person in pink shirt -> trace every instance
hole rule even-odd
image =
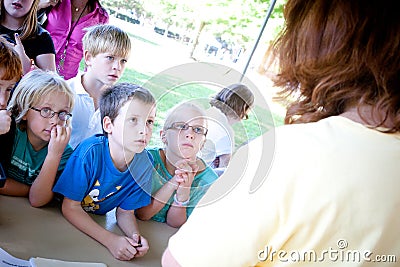
[[[83,51],[82,38],[85,33],[84,29],[91,26],[101,24],[107,24],[109,20],[109,16],[107,12],[101,5],[98,0],[41,0],[39,6],[48,10],[46,13],[47,18],[43,24],[45,28],[50,34],[53,40],[56,52],[56,64],[57,72],[66,80],[76,76],[79,69],[80,62],[83,56]]]

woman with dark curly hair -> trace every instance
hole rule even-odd
[[[170,240],[162,261],[164,266],[366,266],[369,262],[377,262],[384,256],[389,266],[395,266],[395,258],[388,255],[400,255],[400,216],[400,163],[400,23],[396,1],[328,0],[288,0],[284,10],[286,23],[282,33],[272,47],[278,57],[280,67],[275,82],[283,88],[280,97],[294,100],[288,107],[284,125],[251,142],[236,153],[230,161],[234,169],[229,168],[208,191],[203,200],[224,189],[224,181],[241,178],[237,186],[223,197],[206,206],[194,210],[190,218]],[[263,181],[254,186],[256,170],[270,162]],[[270,159],[260,158],[260,150],[275,147]],[[243,171],[243,162],[248,163]]]

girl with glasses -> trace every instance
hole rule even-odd
[[[11,112],[16,124],[12,143],[1,145],[12,146],[10,160],[5,167],[7,179],[4,187],[0,189],[0,194],[15,196],[27,196],[32,206],[39,207],[49,203],[53,197],[52,188],[56,179],[61,173],[69,157],[73,150],[68,144],[70,137],[71,129],[68,124],[74,102],[74,94],[63,79],[53,72],[47,72],[37,69],[26,74],[19,83],[14,92],[7,109]]]
[[[194,208],[210,186],[218,177],[214,171],[201,159],[196,156],[204,144],[208,129],[204,111],[199,106],[186,102],[178,105],[167,114],[163,129],[159,132],[164,145],[163,149],[158,147],[148,149],[154,159],[154,169],[152,177],[152,197],[151,204],[140,209],[136,210],[136,215],[143,220],[148,220],[150,219],[161,222],[165,222],[172,227],[180,227],[187,220]]]

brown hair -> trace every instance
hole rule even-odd
[[[285,7],[284,13],[286,24],[280,36],[273,44],[273,50],[279,61],[280,69],[274,83],[284,89],[279,94],[281,99],[287,99],[294,96],[294,101],[289,105],[284,123],[296,123],[313,122],[327,117],[341,114],[351,108],[367,105],[373,106],[376,111],[384,111],[385,116],[375,127],[381,126],[389,120],[393,121],[393,125],[389,132],[395,132],[400,130],[400,30],[400,22],[395,5],[396,1],[387,1],[383,3],[378,1],[346,0],[289,0]]]
[[[250,89],[245,85],[240,83],[236,83],[228,86],[224,88],[213,97],[210,102],[210,105],[215,107],[219,109],[228,117],[242,119],[248,119],[247,111],[253,106],[254,100],[254,96]]]
[[[0,76],[0,80],[12,80],[14,79],[19,80],[22,75],[22,64],[19,56],[17,53],[6,40],[6,39],[0,36],[0,68],[4,70],[3,76],[1,78]]]

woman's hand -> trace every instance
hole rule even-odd
[[[46,8],[50,6],[54,6],[58,4],[58,2],[62,2],[62,0],[40,0],[38,6],[38,10]]]

